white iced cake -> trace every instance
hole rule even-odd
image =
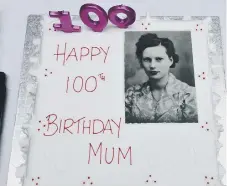
[[[8,186],[80,186],[84,185],[107,186],[141,186],[145,185],[160,186],[216,186],[221,185],[220,181],[222,174],[217,158],[220,145],[218,139],[221,127],[217,125],[215,110],[218,106],[217,97],[218,93],[213,94],[212,87],[221,87],[222,79],[216,81],[215,77],[222,69],[220,58],[221,53],[217,43],[211,43],[209,32],[215,30],[212,26],[213,22],[217,23],[215,18],[192,19],[186,21],[182,18],[155,18],[150,17],[142,18],[126,29],[120,29],[110,24],[101,32],[94,32],[83,24],[77,16],[73,17],[73,23],[82,26],[81,32],[67,33],[55,31],[52,25],[59,21],[48,16],[32,15],[28,19],[25,48],[18,108],[8,182]]]

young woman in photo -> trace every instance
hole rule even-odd
[[[170,72],[170,68],[174,68],[176,64],[179,60],[179,56],[176,54],[173,42],[167,38],[160,38],[155,34],[149,33],[141,36],[136,44],[136,55],[141,66],[144,70],[149,79],[148,81],[142,84],[130,87],[126,92],[125,101],[126,123],[155,123],[160,122],[165,123],[176,123],[197,122],[198,118],[196,102],[196,95],[195,88],[179,80]]]

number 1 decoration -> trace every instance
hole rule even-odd
[[[81,32],[81,28],[80,26],[72,25],[71,16],[70,18],[70,13],[67,11],[49,11],[49,16],[53,18],[57,18],[60,19],[60,24],[58,24],[54,23],[53,26],[56,32],[57,31],[62,31],[67,33],[76,32]]]
[[[102,32],[107,25],[108,24],[108,20],[119,28],[127,28],[135,22],[136,18],[136,13],[133,9],[129,7],[124,5],[120,5],[114,6],[113,7],[109,9],[108,14],[106,12],[103,8],[95,4],[94,4],[88,3],[90,4],[84,4],[80,9],[80,17],[83,23],[90,28],[95,32]],[[76,25],[73,25],[71,20],[70,13],[71,12],[65,11],[49,11],[49,16],[54,18],[58,18],[60,20],[60,24],[54,23],[53,26],[56,32],[57,31],[62,31],[66,33],[79,32],[81,32],[81,27]],[[94,13],[98,16],[99,20],[97,21],[92,20],[92,19],[89,15],[89,13]],[[127,17],[123,19],[117,16],[121,13],[122,13],[126,15]]]

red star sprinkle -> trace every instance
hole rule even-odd
[[[151,177],[151,175],[148,176]]]
[[[209,131],[209,129],[206,130]]]
[[[46,125],[43,125],[43,127],[46,127]]]
[[[38,185],[38,183],[35,184]]]
[[[90,177],[87,178],[90,179]]]
[[[205,79],[205,77],[202,78]]]
[[[153,182],[156,183],[156,181]]]
[[[201,31],[203,30],[201,29],[200,29]]]
[[[197,32],[197,29],[196,30]]]
[[[205,176],[205,179],[207,179],[207,176]]]
[[[198,24],[197,25],[198,27]]]
[[[145,181],[148,183],[148,180]]]
[[[204,128],[204,126],[201,127]]]
[[[40,177],[36,178],[39,179],[40,179]]]
[[[85,184],[85,182],[82,183]]]
[[[205,72],[202,73],[205,74]]]
[[[93,183],[94,182],[89,183],[92,185]]]
[[[205,123],[208,124],[208,122]]]
[[[211,177],[212,180],[215,178]]]
[[[34,181],[34,179],[31,180]]]
[[[41,120],[38,122],[41,123]]]
[[[37,130],[40,131],[40,129]]]

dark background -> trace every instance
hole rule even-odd
[[[162,37],[169,38],[173,43],[175,47],[176,52],[179,56],[179,62],[177,63],[175,68],[170,68],[170,70],[176,77],[178,79],[186,83],[191,86],[195,86],[194,74],[193,59],[192,50],[191,35],[190,31],[159,31],[155,32],[151,31],[147,32],[142,31],[140,32],[136,31],[138,32],[125,32],[125,85],[125,89],[126,89],[130,86],[136,84],[140,84],[147,81],[147,77],[144,71],[140,66],[139,62],[136,57],[135,50],[136,52],[136,45],[135,45],[140,37],[142,35],[146,33],[153,33],[157,34],[158,37]]]

